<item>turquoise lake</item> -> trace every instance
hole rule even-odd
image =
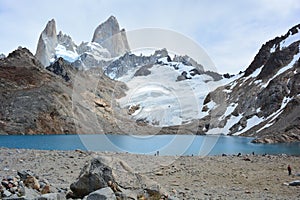
[[[142,154],[155,154],[158,150],[160,155],[199,155],[203,156],[207,155],[236,154],[240,153],[245,154],[249,154],[253,152],[256,154],[277,154],[300,155],[300,143],[280,144],[254,144],[250,142],[253,138],[230,136],[206,136],[184,135],[157,135],[145,136],[123,135],[36,135],[32,136],[28,135],[8,135],[2,135],[0,138],[0,147],[32,149],[51,150],[73,150],[78,149],[96,151],[123,152]]]

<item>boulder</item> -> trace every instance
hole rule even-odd
[[[296,181],[289,182],[289,186],[300,186],[300,180],[294,180]]]
[[[116,197],[114,193],[110,187],[107,187],[100,189],[93,192],[88,195],[87,200],[111,200],[116,199]]]
[[[35,174],[29,170],[25,170],[21,171],[18,171],[17,173],[21,180],[22,181],[26,180],[28,176],[35,176]]]
[[[34,199],[40,197],[40,195],[36,190],[29,188],[25,187],[25,195],[26,199]]]
[[[122,160],[115,158],[106,156],[102,156],[97,158],[92,159],[82,170],[77,181],[71,184],[70,189],[72,190],[72,194],[68,194],[68,197],[77,198],[82,198],[90,193],[103,188],[110,186],[113,191],[115,195],[122,199],[134,199],[139,191],[145,191],[148,196],[152,196],[152,191],[156,191],[160,194],[161,189],[159,185],[155,182],[135,172],[127,163]],[[149,190],[151,194],[147,194]]]
[[[34,199],[35,200],[63,200],[67,199],[65,197],[65,195],[58,193],[50,193],[48,194],[44,194]]]
[[[12,194],[10,191],[6,190],[4,190],[2,196],[5,197],[10,197]]]
[[[113,181],[114,183],[114,179],[112,175],[112,170],[109,166],[105,165],[101,159],[92,159],[91,162],[86,165],[82,170],[77,181],[71,184],[70,189],[72,190],[74,197],[81,198],[91,193],[92,192],[97,190],[109,186],[107,185],[108,181]]]

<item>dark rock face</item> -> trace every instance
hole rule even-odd
[[[201,124],[210,124],[210,129],[217,128],[223,128],[231,120],[236,123],[229,123],[231,127],[227,127],[223,131],[229,134],[238,134],[248,136],[257,137],[254,142],[270,143],[299,141],[300,137],[299,117],[296,113],[300,112],[299,102],[300,86],[299,88],[300,75],[299,51],[300,41],[294,36],[294,41],[288,38],[295,34],[299,34],[300,24],[291,29],[284,36],[278,37],[264,44],[255,57],[254,60],[246,70],[244,76],[226,85],[221,87],[210,93],[204,101],[204,105],[210,102],[214,102],[219,105],[208,111],[210,114],[204,119],[200,120]],[[231,107],[233,107],[233,111],[225,116],[225,112]],[[205,110],[208,110],[206,105]]]
[[[0,109],[1,131],[3,133],[14,134],[55,133],[58,131],[62,133],[68,133],[75,132],[75,127],[71,127],[73,123],[69,114],[64,112],[60,111],[59,107],[67,102],[68,98],[64,101],[57,101],[57,99],[63,100],[54,96],[57,94],[66,95],[66,92],[70,90],[68,88],[65,84],[60,85],[59,80],[45,70],[39,61],[26,49],[19,49],[9,54],[8,57],[0,62],[0,76],[1,90],[3,91],[0,95],[1,102]]]
[[[151,65],[146,65],[140,68],[135,72],[134,76],[146,76],[152,73],[150,72],[152,71],[148,70],[154,66],[150,64]]]
[[[278,70],[287,65],[293,60],[294,55],[298,54],[299,52],[299,46],[300,42],[299,41],[292,44],[286,48],[282,49],[281,51],[277,51],[273,53],[269,56],[269,59],[265,62],[264,66],[261,71],[257,78],[258,79],[266,79],[270,78],[275,75]]]
[[[175,81],[182,81],[188,79],[192,79],[186,76],[188,75],[186,71],[183,71],[181,75],[177,77],[177,80]]]
[[[188,56],[187,55],[183,56],[176,56],[175,54],[175,57],[173,59],[174,62],[180,62],[184,64],[185,65],[189,66],[193,66],[200,72],[204,72],[204,67],[200,64],[199,64],[194,60]]]
[[[22,48],[10,53],[7,58],[0,60],[0,87],[1,91],[0,96],[0,134],[58,134],[85,133],[122,132],[116,124],[120,119],[125,124],[133,122],[123,117],[122,112],[127,113],[119,108],[115,102],[115,98],[123,97],[126,86],[122,83],[114,81],[103,75],[102,69],[96,69],[84,71],[77,70],[63,59],[59,59],[52,65],[45,69],[41,63],[26,49]],[[81,83],[84,87],[82,90],[78,84]],[[95,116],[97,119],[91,119],[90,116]],[[102,106],[98,106],[99,101]],[[114,110],[118,110],[116,115]],[[98,124],[93,122],[97,120]]]
[[[46,69],[55,74],[62,77],[66,82],[70,81],[72,76],[74,77],[77,70],[69,63],[64,60],[65,59],[60,58],[52,64],[50,66],[46,67]]]
[[[138,56],[134,54],[127,53],[115,61],[108,65],[105,71],[105,74],[109,76],[110,78],[115,79],[116,79],[128,73],[128,71],[132,70],[139,66],[148,66],[152,65],[156,63],[158,59],[169,56],[168,55],[168,53],[166,49],[161,49],[163,50],[157,50],[153,55],[149,56]],[[141,69],[141,71],[137,73],[142,73],[140,72],[144,69]]]
[[[276,60],[273,56],[276,56],[276,53],[275,55],[273,54],[272,56],[273,58],[270,59],[271,53],[272,55],[271,49],[274,48],[275,48],[275,52],[279,51],[281,47],[280,46],[280,42],[281,42],[290,36],[298,33],[299,32],[300,24],[299,24],[290,29],[286,34],[280,37],[276,37],[275,39],[271,40],[264,44],[256,55],[254,59],[247,69],[246,68],[244,76],[246,77],[253,73],[254,71],[267,63],[267,61],[272,62],[276,62]],[[295,49],[293,49],[285,51],[285,55],[290,56],[288,55],[292,55],[287,51],[295,51]],[[278,56],[280,56],[282,61],[286,60],[283,58],[282,60],[281,54],[282,56],[283,52],[280,52]],[[271,64],[270,67],[266,67],[265,71],[269,71],[267,69],[271,67]],[[283,64],[282,62],[281,66]]]

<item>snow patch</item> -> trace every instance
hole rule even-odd
[[[223,128],[212,128],[214,129],[210,129],[205,133],[208,135],[215,135],[222,134],[223,130]]]
[[[226,109],[225,113],[220,117],[219,116],[219,120],[223,120],[224,119],[234,111],[238,104],[237,103],[233,103],[229,105]]]
[[[272,48],[270,49],[270,53],[274,53],[276,50],[276,46],[278,45],[274,44]]]
[[[300,45],[299,48],[299,53],[295,55],[294,56],[292,61],[286,66],[282,68],[275,74],[274,78],[278,76],[283,73],[289,69],[293,67],[293,65],[297,62],[300,57]]]
[[[75,52],[68,50],[66,50],[65,46],[58,44],[56,48],[55,49],[55,53],[57,58],[61,57],[65,60],[69,62],[73,62],[77,60],[78,60],[79,56],[75,50]]]
[[[128,107],[131,105],[141,105],[141,110],[132,118],[137,119],[143,119],[156,126],[165,127],[163,126],[179,125],[186,123],[194,119],[198,119],[208,115],[208,112],[201,112],[204,100],[208,93],[224,83],[220,81],[216,82],[209,76],[204,74],[200,75],[196,75],[189,79],[182,81],[176,81],[177,77],[184,71],[188,72],[195,67],[185,65],[181,63],[176,63],[170,62],[170,64],[177,64],[178,68],[176,71],[173,66],[167,65],[155,65],[149,69],[151,73],[150,75],[133,77],[131,72],[127,75],[120,78],[118,80],[122,81],[126,80],[126,83],[129,89],[126,96],[118,100],[122,108]],[[207,105],[211,110],[215,105],[215,103],[211,101]]]
[[[265,120],[262,118],[257,117],[259,116],[254,115],[254,116],[247,120],[247,124],[245,128],[240,131],[233,134],[234,135],[239,135],[249,130],[255,126],[259,124]]]
[[[256,131],[257,133],[263,130],[264,129],[265,129],[273,125],[274,123],[275,122],[271,123],[268,123],[258,130]]]
[[[293,43],[300,40],[300,34],[298,29],[298,32],[292,35],[290,35],[284,40],[280,42],[280,45],[281,49],[289,46]],[[290,34],[292,34],[291,31]]]
[[[280,107],[281,110],[285,108],[286,106],[293,98],[289,97],[284,97],[283,101],[282,99],[281,109]]]

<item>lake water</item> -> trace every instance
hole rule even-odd
[[[122,135],[36,135],[32,136],[26,135],[11,136],[2,135],[0,138],[0,147],[33,149],[50,150],[73,150],[77,149],[97,151],[126,152],[144,154],[155,154],[158,150],[160,155],[207,155],[236,154],[240,153],[245,154],[249,154],[253,152],[256,154],[277,154],[300,155],[300,143],[280,144],[253,144],[249,142],[254,138],[227,136],[206,136],[184,135],[164,135],[144,136]]]

